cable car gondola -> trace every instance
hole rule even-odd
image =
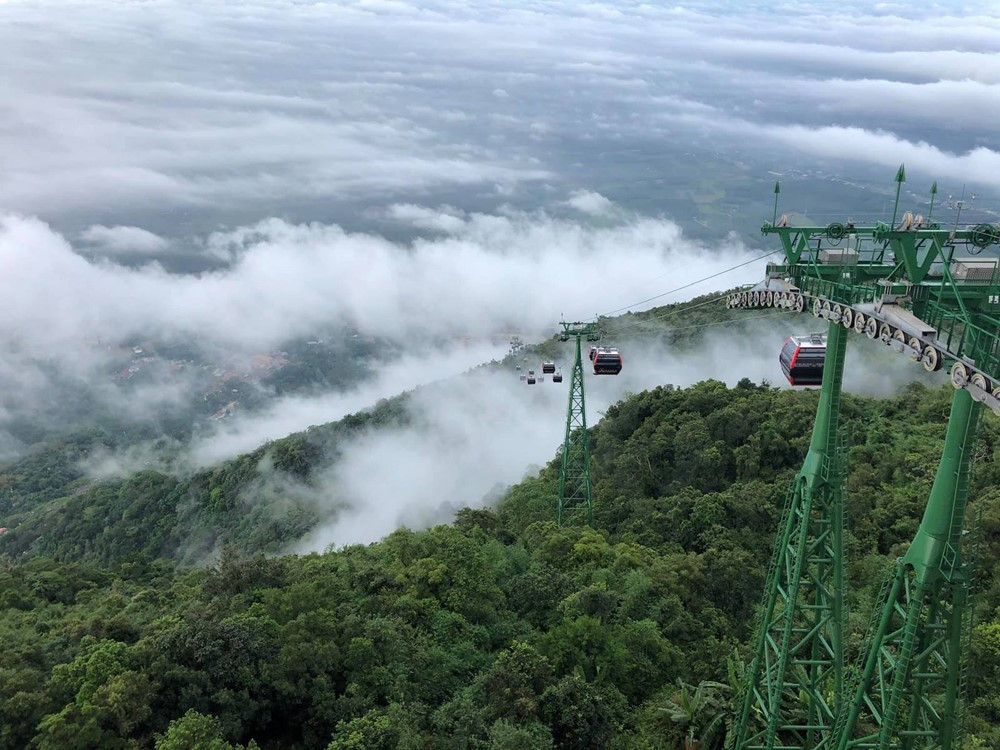
[[[595,351],[591,350],[595,375],[617,375],[621,372],[623,365],[623,361],[622,356],[617,349],[600,347]]]
[[[552,380],[553,383],[559,383],[563,382],[563,376],[560,370],[553,375]]]
[[[816,333],[805,336],[791,336],[782,347],[779,357],[781,368],[789,383],[794,386],[816,386],[822,384],[826,345],[826,336]]]
[[[536,384],[536,379],[534,375],[530,374],[527,378],[527,384],[530,385]]]
[[[542,363],[542,372],[546,374],[551,374],[555,372],[556,368],[554,362],[546,361]]]

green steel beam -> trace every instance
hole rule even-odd
[[[844,518],[842,484],[844,452],[838,434],[843,372],[846,352],[847,332],[838,324],[830,324],[827,342],[827,359],[811,443],[802,467],[790,487],[755,632],[753,657],[740,698],[738,718],[728,744],[736,750],[790,748],[813,750],[831,747],[833,725],[843,692],[843,540]]]
[[[879,616],[864,645],[862,665],[849,702],[843,705],[835,731],[836,749],[873,748],[880,750],[957,750],[961,727],[961,711],[963,631],[972,577],[962,549],[970,467],[981,408],[966,390],[955,390],[942,456],[921,525],[911,546],[897,564],[887,596],[877,603]],[[910,706],[905,718],[901,716],[904,705]]]

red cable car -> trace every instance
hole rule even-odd
[[[826,337],[817,333],[806,336],[791,336],[784,344],[779,355],[779,361],[782,371],[792,386],[813,386],[822,385],[823,370],[825,361]]]
[[[592,347],[591,352],[595,375],[617,375],[621,372],[623,365],[623,357],[617,349],[600,347],[595,352]]]

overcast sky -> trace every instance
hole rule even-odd
[[[271,216],[359,225],[367,208],[398,202],[448,203],[462,209],[491,210],[505,200],[529,208],[542,196],[589,189],[639,211],[666,205],[708,152],[749,168],[754,181],[791,166],[889,183],[898,163],[906,161],[911,189],[923,196],[931,178],[957,194],[963,183],[995,195],[1000,184],[1000,10],[995,3],[695,2],[678,5],[633,2],[362,0],[352,2],[101,0],[53,3],[31,0],[0,2],[0,209],[35,215],[78,233],[82,245],[147,255],[162,250],[157,238],[120,229],[134,226],[160,236],[249,224]]]

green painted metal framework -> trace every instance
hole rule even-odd
[[[762,227],[763,234],[778,236],[786,262],[769,265],[765,282],[730,297],[731,307],[776,307],[811,312],[829,322],[827,360],[811,444],[803,465],[789,490],[756,627],[751,661],[728,746],[737,750],[797,750],[873,748],[880,750],[957,750],[960,740],[967,642],[971,629],[972,560],[964,542],[970,463],[982,404],[1000,415],[1000,284],[994,252],[982,253],[1000,241],[1000,227],[989,224],[949,229],[930,219],[937,187],[933,184],[928,219],[907,212],[898,223],[899,189],[906,176],[902,165],[896,175],[897,195],[892,224],[791,226],[786,217],[776,220],[779,185],[775,185],[775,219]],[[855,665],[846,663],[844,607],[844,444],[837,431],[848,330],[881,341],[933,371],[951,362],[951,383],[956,388],[942,456],[919,530],[908,550],[886,577]]]
[[[843,690],[843,541],[844,519],[842,480],[844,453],[838,435],[839,406],[848,334],[839,326],[831,323],[827,343],[827,363],[824,368],[823,385],[811,442],[803,467],[792,480],[788,493],[755,634],[755,649],[736,727],[735,746],[744,750],[779,747],[827,748]]]
[[[593,503],[590,473],[590,451],[586,417],[585,394],[580,340],[595,341],[599,339],[598,324],[577,322],[571,323],[562,322],[563,329],[559,339],[566,341],[572,338],[575,343],[575,360],[571,373],[565,435],[563,446],[557,509],[557,523],[561,526],[566,523],[578,522],[582,519],[588,525],[593,526]]]

